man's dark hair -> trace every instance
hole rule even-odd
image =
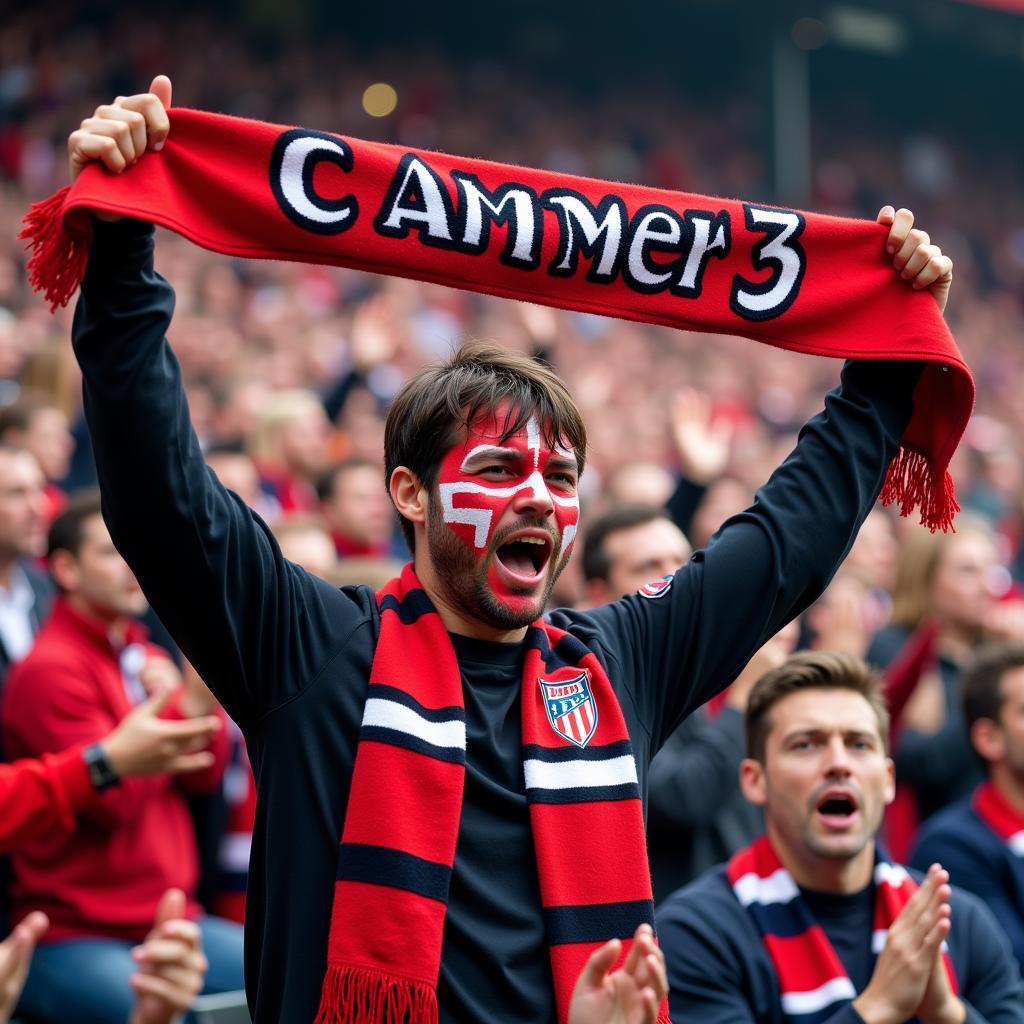
[[[770,712],[772,707],[790,694],[807,689],[845,689],[858,693],[869,703],[877,719],[884,751],[888,752],[890,723],[880,674],[859,657],[844,652],[830,651],[803,651],[793,655],[782,665],[768,672],[757,681],[749,696],[745,717],[747,756],[764,763],[767,737],[772,727]]]
[[[612,509],[591,521],[585,531],[582,552],[582,567],[585,579],[608,581],[612,566],[606,547],[608,538],[618,532],[635,528],[660,519],[672,521],[665,510],[656,506],[640,505],[624,505]]]
[[[560,444],[574,450],[579,472],[583,470],[586,453],[586,430],[579,411],[566,386],[549,367],[528,356],[487,343],[475,342],[461,346],[447,362],[425,369],[404,386],[389,409],[385,431],[385,482],[389,481],[394,470],[401,465],[409,468],[429,492],[434,490],[441,458],[480,413],[496,409],[502,403],[507,403],[509,411],[502,426],[502,441],[523,429],[532,415],[538,419],[546,443],[553,447]],[[414,550],[414,533],[412,523],[400,516],[401,529],[410,550]]]
[[[379,473],[381,468],[379,463],[360,457],[352,457],[335,464],[322,474],[316,483],[316,489],[319,501],[323,502],[333,498],[336,492],[339,480],[348,473],[355,470],[366,469]]]
[[[100,493],[96,488],[77,492],[71,495],[64,509],[53,521],[49,530],[47,544],[47,560],[58,550],[68,552],[77,558],[84,539],[86,521],[101,513],[101,504]]]
[[[1014,669],[1024,668],[1024,643],[990,645],[980,651],[962,677],[961,686],[961,698],[965,721],[969,733],[977,720],[986,719],[998,723],[1005,698],[1001,685],[1003,676]]]

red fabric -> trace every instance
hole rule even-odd
[[[28,759],[0,765],[0,852],[5,853],[23,843],[58,832],[69,832],[75,827],[77,814],[93,806],[98,796],[90,780],[80,745],[59,754],[46,754],[39,760]]]
[[[81,826],[71,834],[46,835],[24,845],[13,854],[12,912],[18,921],[35,908],[46,912],[52,922],[44,942],[89,935],[139,941],[150,931],[159,900],[169,886],[181,887],[189,897],[189,914],[200,911],[192,896],[197,882],[198,862],[193,825],[182,793],[172,775],[130,778],[98,795],[92,805],[79,814]],[[108,734],[131,708],[115,653],[102,623],[75,610],[59,597],[30,654],[11,671],[3,699],[4,748],[12,757],[34,757],[94,742]],[[228,749],[223,729],[212,744],[217,763],[207,780],[222,772]],[[137,642],[144,630],[133,628],[128,641]]]
[[[1024,850],[1024,813],[1013,805],[990,781],[986,781],[977,788],[973,797],[972,804],[977,814],[995,834],[1008,843],[1016,837],[1016,845]]]
[[[738,899],[749,912],[762,937],[778,978],[783,1012],[787,1021],[817,1020],[854,998],[855,991],[840,960],[823,929],[812,916],[794,880],[780,859],[766,834],[732,856],[727,867],[727,877]],[[885,861],[876,847],[874,874],[875,894],[872,947],[877,936],[887,932],[918,887],[903,867]],[[948,954],[943,951],[943,963],[953,991],[958,992],[957,978]]]
[[[382,623],[372,666],[342,837],[318,1024],[435,1024],[438,1018],[436,995],[448,892],[461,814],[465,767],[465,716],[459,667],[446,629],[410,565],[378,595]],[[629,948],[634,925],[623,935],[623,919],[638,913],[653,924],[653,903],[638,785],[625,723],[610,683],[596,657],[574,638],[540,620],[528,632],[523,671],[522,730],[524,769],[543,908],[589,914]],[[583,762],[549,718],[542,681],[564,680],[585,689],[599,722],[589,738],[577,737],[577,748],[594,743]],[[572,989],[590,953],[601,943],[563,923],[550,948],[558,1020],[566,1024]],[[579,795],[578,771],[584,766],[609,780],[604,789]],[[666,1003],[657,1020],[669,1024]]]
[[[227,819],[219,853],[220,881],[214,900],[214,913],[218,916],[244,924],[249,857],[257,807],[257,791],[243,736],[240,729],[230,720],[226,720],[226,726],[230,739],[229,763],[224,772],[224,791],[227,814]]]
[[[923,675],[934,667],[937,658],[936,645],[939,629],[938,622],[925,622],[908,639],[894,659],[883,672],[886,700],[891,716],[891,747],[897,746],[902,723],[902,714]],[[920,823],[916,794],[912,786],[902,783],[897,783],[894,799],[885,812],[883,827],[886,845],[892,857],[898,862],[905,862],[909,859]]]
[[[973,407],[974,382],[931,296],[911,290],[894,272],[884,246],[886,228],[877,224],[571,176],[330,135],[178,108],[170,112],[172,130],[165,146],[117,177],[96,164],[87,167],[72,187],[32,207],[22,234],[35,249],[29,263],[30,279],[55,305],[69,301],[84,273],[92,229],[88,209],[100,209],[162,224],[207,248],[237,256],[341,265],[535,302],[688,329],[745,335],[770,344],[820,356],[923,360],[927,365],[914,396],[914,414],[882,495],[906,513],[917,506],[931,528],[948,526],[957,508],[947,468]],[[610,216],[609,228],[580,256],[581,229],[565,210],[584,199],[594,212],[594,226]],[[431,227],[414,220],[429,200],[440,216]],[[510,194],[499,223],[477,197],[483,188],[493,209]],[[702,262],[695,259],[709,242],[718,244]],[[615,236],[604,263],[604,240]]]

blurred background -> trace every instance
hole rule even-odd
[[[910,789],[902,841],[908,843],[916,821],[968,789],[978,777],[957,722],[956,678],[976,646],[987,640],[1024,640],[1024,132],[1024,1],[896,0],[889,2],[715,0],[633,3],[355,5],[326,0],[243,0],[220,4],[177,2],[173,15],[152,4],[4,3],[0,35],[0,408],[50,410],[33,437],[53,501],[94,479],[69,337],[71,309],[52,315],[26,284],[17,223],[29,204],[66,183],[65,138],[100,102],[145,89],[156,72],[172,76],[176,104],[602,178],[873,218],[884,203],[910,207],[957,267],[947,319],[978,380],[978,405],[952,469],[965,513],[958,534],[939,538],[882,510],[873,514],[836,583],[801,624],[800,644],[868,652],[880,666],[921,653],[902,685],[902,735],[921,738],[900,769]],[[403,555],[382,485],[383,418],[391,398],[410,375],[466,338],[486,338],[551,360],[584,410],[593,448],[582,488],[587,520],[624,504],[684,501],[676,520],[695,549],[751,499],[838,377],[839,365],[746,342],[537,308],[424,284],[306,265],[230,260],[163,233],[158,244],[158,267],[176,287],[178,302],[171,340],[183,364],[195,426],[217,473],[275,526],[288,556],[337,582],[383,582]],[[561,603],[583,605],[596,599],[577,553],[556,594]]]

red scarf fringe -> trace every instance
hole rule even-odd
[[[71,189],[67,185],[48,198],[33,204],[23,221],[24,226],[17,238],[27,241],[26,249],[31,252],[27,265],[28,280],[32,288],[43,293],[53,313],[59,306],[66,306],[79,287],[85,275],[91,240],[91,231],[72,232],[65,226],[63,212],[65,200]]]
[[[431,986],[368,969],[346,965],[330,965],[325,975],[321,1003],[314,1024],[438,1024],[438,1010],[435,991]]]
[[[897,504],[901,516],[907,517],[915,507],[920,507],[921,523],[933,532],[937,530],[947,531],[952,528],[953,518],[960,508],[956,500],[953,480],[947,469],[938,474],[924,455],[903,446],[890,464],[880,498],[883,505]]]

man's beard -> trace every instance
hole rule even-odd
[[[445,598],[465,614],[498,629],[515,630],[528,626],[543,613],[555,583],[567,563],[556,541],[549,566],[557,562],[557,569],[549,574],[540,599],[528,609],[508,607],[498,599],[489,586],[487,567],[491,559],[496,558],[494,540],[482,555],[475,555],[444,521],[440,513],[440,500],[430,502],[427,519],[427,541],[429,555],[439,589]],[[537,526],[548,531],[547,523],[523,521],[515,529]]]

